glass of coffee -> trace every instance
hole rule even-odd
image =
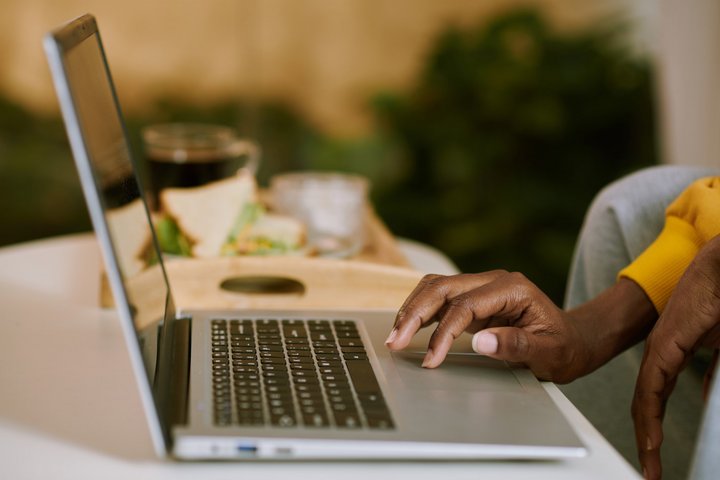
[[[195,123],[168,123],[148,126],[143,129],[142,134],[149,188],[149,200],[152,209],[157,210],[159,194],[163,189],[171,187],[194,187],[234,175],[241,169],[247,169],[252,175],[256,173],[260,158],[260,150],[255,142],[239,138],[232,128],[219,125]]]

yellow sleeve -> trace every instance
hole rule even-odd
[[[720,233],[720,177],[701,179],[693,183],[667,208],[665,225],[657,239],[632,263],[619,273],[619,277],[629,278],[637,283],[650,298],[658,312],[662,312],[672,292],[686,269],[702,246],[712,238]]]

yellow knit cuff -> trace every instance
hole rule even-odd
[[[628,278],[636,282],[650,298],[659,314],[663,311],[675,287],[686,269],[702,246],[702,242],[693,226],[677,217],[671,216],[666,218],[666,222],[662,231],[655,241],[632,263],[620,272],[618,276]]]

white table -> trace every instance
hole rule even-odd
[[[518,479],[607,479],[638,478],[637,473],[600,435],[552,383],[543,384],[554,400],[559,404],[590,450],[588,457],[561,461],[525,462],[497,461],[461,462],[350,462],[264,463],[182,463],[155,458],[115,312],[97,308],[100,255],[93,236],[86,234],[39,241],[0,249],[0,478],[15,479],[192,479],[278,479],[283,478],[342,479],[347,480],[376,478],[409,479],[470,479],[487,478]],[[401,242],[403,250],[417,268],[452,273],[454,267],[435,252],[412,242]]]

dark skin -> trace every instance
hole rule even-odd
[[[662,423],[665,407],[679,375],[696,351],[702,346],[716,348],[720,345],[720,237],[715,237],[702,248],[678,283],[661,316],[648,338],[636,385],[632,408],[639,457],[645,478],[658,480],[662,475],[660,448],[663,440]]]
[[[404,349],[418,330],[437,322],[437,326],[431,338],[423,365],[426,369],[438,367],[444,359],[453,341],[464,332],[474,333],[473,348],[478,352],[497,359],[525,364],[538,378],[559,383],[567,383],[596,369],[618,354],[645,337],[658,317],[653,305],[638,285],[628,279],[621,279],[613,286],[594,299],[573,310],[565,311],[556,306],[542,291],[521,274],[502,271],[492,271],[487,273],[450,276],[427,275],[407,299],[399,311],[387,344],[391,350]]]
[[[404,349],[419,329],[437,323],[422,366],[435,369],[443,362],[453,341],[465,331],[474,334],[473,347],[477,352],[497,359],[525,364],[538,378],[564,384],[591,372],[647,336],[645,354],[638,377],[632,411],[640,460],[645,478],[661,479],[660,447],[662,440],[662,419],[666,404],[680,372],[700,345],[718,347],[720,343],[720,235],[705,245],[682,277],[659,320],[654,306],[641,288],[631,280],[622,279],[597,297],[568,312],[559,308],[522,274],[501,271],[451,276],[427,275],[402,305],[386,344],[393,350]]]

